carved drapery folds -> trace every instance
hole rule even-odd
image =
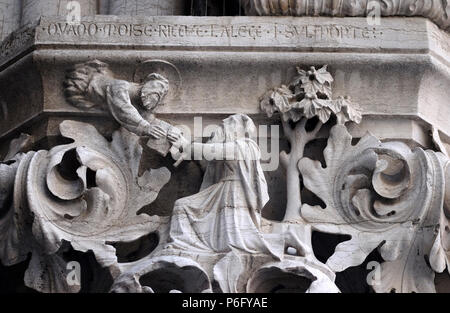
[[[6,158],[0,166],[0,260],[5,265],[13,265],[32,257],[24,278],[27,286],[42,292],[79,292],[80,286],[67,281],[67,251],[92,252],[98,264],[108,270],[112,277],[110,292],[269,292],[285,291],[320,292],[340,292],[335,283],[336,273],[363,263],[369,254],[377,248],[383,260],[378,281],[372,286],[376,292],[435,292],[434,274],[445,270],[449,261],[450,160],[444,153],[410,147],[401,142],[382,142],[368,133],[356,142],[347,129],[346,123],[361,122],[362,109],[347,97],[332,98],[333,78],[326,66],[304,70],[298,67],[296,76],[287,84],[270,90],[261,97],[260,107],[268,116],[279,115],[291,150],[281,153],[281,162],[286,171],[287,209],[282,222],[263,219],[261,212],[268,199],[268,186],[260,164],[261,152],[252,135],[256,128],[251,118],[239,113],[226,118],[207,143],[191,142],[167,122],[145,113],[160,103],[172,82],[159,73],[146,73],[142,82],[136,83],[114,79],[104,62],[92,61],[74,67],[64,85],[69,102],[77,106],[94,100],[118,121],[119,127],[108,141],[90,124],[67,120],[59,125],[61,136],[72,141],[46,150],[28,151],[33,139],[25,135],[14,141]],[[214,155],[202,155],[208,161],[201,189],[197,194],[176,200],[171,216],[148,215],[139,211],[155,200],[161,188],[169,182],[171,174],[167,168],[141,169],[142,140],[151,137],[164,145],[146,145],[165,156],[169,151],[178,164],[199,149],[214,151]],[[119,262],[115,244],[132,242],[150,234],[157,234],[158,242],[147,255],[131,262]],[[326,262],[320,262],[313,251],[312,231],[349,235],[350,239],[339,244]],[[308,144],[317,139],[320,129],[329,132],[326,147],[316,161],[303,156]],[[325,207],[302,202],[302,186],[322,201]],[[136,126],[144,125],[148,132],[140,132]],[[81,109],[90,110],[85,104]]]
[[[137,292],[210,292],[214,291],[231,292],[249,292],[272,291],[281,285],[286,289],[299,290],[309,292],[339,292],[334,283],[334,274],[326,266],[315,259],[310,250],[298,248],[296,255],[285,254],[286,245],[291,245],[291,236],[301,240],[301,228],[292,227],[291,231],[285,232],[282,225],[274,225],[261,217],[261,210],[268,200],[267,184],[260,165],[260,151],[255,141],[245,136],[256,130],[254,123],[248,116],[241,114],[234,114],[223,121],[206,144],[184,142],[182,151],[190,151],[195,155],[195,150],[203,148],[204,157],[208,162],[201,190],[196,194],[180,199],[175,202],[167,235],[154,252],[147,257],[132,264],[120,265],[122,275],[118,277],[112,288],[114,292],[132,291]],[[206,152],[214,151],[216,158]],[[192,283],[194,276],[196,283]]]
[[[243,4],[247,15],[260,15],[265,16],[269,15],[300,16],[325,16],[348,17],[354,17],[375,16],[379,14],[382,16],[422,16],[428,18],[434,22],[440,27],[446,31],[450,31],[450,4],[444,0],[360,0],[356,1],[352,0],[283,0],[244,0]]]

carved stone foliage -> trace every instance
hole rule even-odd
[[[301,196],[299,186],[300,182],[299,178],[300,174],[297,165],[298,161],[303,158],[305,146],[310,142],[315,139],[323,124],[329,121],[331,117],[335,116],[339,124],[344,124],[349,121],[360,123],[362,118],[360,106],[351,101],[349,97],[341,97],[332,100],[332,83],[334,79],[327,70],[327,65],[319,69],[312,67],[307,71],[297,68],[297,76],[293,78],[289,84],[272,89],[261,97],[260,108],[270,117],[275,113],[280,113],[284,132],[291,146],[291,151],[287,154],[284,150],[280,155],[280,160],[286,171],[287,179],[287,206],[284,221],[298,220],[301,203]],[[317,117],[318,121],[313,131],[307,132],[306,128],[307,120]]]
[[[446,154],[417,148],[412,150],[402,142],[381,142],[369,133],[354,144],[344,124],[348,121],[361,122],[361,110],[345,98],[331,100],[331,76],[324,67],[318,70],[305,71],[298,69],[299,76],[294,78],[289,85],[271,90],[261,98],[261,108],[270,116],[275,113],[280,114],[286,136],[291,145],[290,154],[282,153],[281,160],[287,170],[288,204],[284,221],[292,223],[307,233],[314,230],[326,233],[350,235],[352,239],[339,243],[325,264],[334,272],[340,272],[350,267],[362,264],[371,252],[377,248],[384,260],[375,277],[376,281],[370,282],[376,292],[435,292],[434,273],[444,271],[448,262],[448,210],[444,199],[448,199],[448,168],[449,160]],[[331,114],[336,115],[337,124],[331,128],[327,146],[323,153],[325,163],[303,157],[305,143],[314,140],[322,124],[328,121]],[[300,176],[305,187],[323,201],[326,206],[303,204],[300,197]],[[315,129],[309,132],[305,130],[306,120],[315,116],[319,119]],[[312,251],[311,240],[306,236],[300,239],[304,252]]]
[[[357,0],[359,1],[349,0],[338,1],[332,0],[244,0],[243,5],[247,15],[267,15],[304,16],[329,16],[344,17],[348,16],[352,17],[371,16],[378,14],[382,16],[421,16],[429,18],[444,30],[450,31],[450,4],[445,0]]]
[[[256,125],[248,115],[238,113],[224,119],[207,142],[192,142],[179,133],[170,132],[170,123],[160,124],[154,116],[150,126],[169,149],[177,165],[200,154],[206,166],[200,190],[195,194],[176,200],[170,217],[140,214],[141,208],[153,202],[172,174],[167,168],[141,169],[143,149],[139,141],[150,133],[133,132],[123,125],[108,140],[89,124],[67,120],[60,124],[60,134],[71,142],[47,150],[29,151],[33,139],[25,134],[12,142],[9,153],[0,165],[0,260],[5,265],[14,265],[32,256],[24,278],[26,286],[42,292],[79,292],[80,286],[67,280],[68,251],[91,252],[100,266],[107,269],[112,277],[111,292],[190,292],[340,292],[335,283],[336,273],[363,263],[372,251],[377,249],[383,260],[372,286],[376,292],[435,292],[434,275],[448,268],[450,253],[449,225],[450,209],[450,161],[445,153],[411,147],[402,142],[382,142],[369,133],[358,140],[350,135],[345,123],[362,121],[362,109],[347,97],[333,98],[331,73],[324,67],[297,70],[298,74],[287,84],[270,90],[261,97],[260,108],[269,116],[279,114],[291,151],[279,154],[286,173],[287,205],[285,218],[281,222],[264,219],[261,213],[269,199],[268,186],[261,164],[261,152],[255,140]],[[135,96],[142,96],[141,104],[158,105],[162,91],[167,92],[167,82],[162,79],[142,85],[119,81],[94,71],[98,86],[95,96],[101,96],[113,86],[119,88],[97,102],[103,106],[117,101],[116,112],[128,111]],[[312,242],[312,231],[349,235],[350,239],[338,244],[325,264],[316,257]],[[145,256],[132,261],[119,262],[117,245],[134,242],[151,234],[157,235],[158,241]],[[314,159],[303,157],[307,144],[317,139],[322,128],[328,137],[326,148]],[[301,196],[307,190],[323,202],[323,206],[302,202]],[[73,100],[87,101],[93,95],[76,93],[87,89],[82,86],[68,95]],[[74,88],[80,77],[69,74],[68,88]],[[441,148],[439,136],[432,134],[437,147]],[[76,73],[93,70],[81,65]],[[95,60],[91,66],[105,66]]]
[[[119,293],[131,293],[180,292],[196,293],[207,292],[211,292],[211,284],[207,274],[203,270],[199,264],[187,258],[174,256],[170,257],[155,257],[145,262],[139,262],[133,267],[118,278],[114,283],[110,292]]]
[[[417,148],[412,150],[403,143],[395,142],[382,143],[377,139],[369,134],[360,139],[356,145],[352,145],[352,138],[344,126],[337,125],[332,128],[324,154],[326,166],[324,168],[319,161],[314,161],[307,158],[300,160],[299,167],[305,186],[319,197],[326,204],[325,208],[303,204],[300,215],[315,229],[326,233],[347,234],[351,236],[350,240],[340,243],[331,257],[327,260],[327,265],[336,272],[361,264],[373,249],[378,249],[385,262],[381,264],[379,281],[372,285],[377,292],[434,292],[434,271],[441,272],[445,270],[446,256],[446,248],[440,240],[448,235],[445,226],[448,222],[443,209],[444,187],[444,167],[449,162],[442,154]]]
[[[65,137],[72,139],[73,143],[56,147],[48,151],[30,152],[24,155],[18,155],[13,164],[2,164],[2,177],[7,187],[3,195],[13,194],[10,207],[5,207],[0,222],[1,234],[0,247],[2,264],[11,265],[23,261],[28,253],[32,252],[32,258],[25,276],[26,285],[42,292],[71,292],[79,290],[79,286],[71,286],[66,283],[67,263],[61,255],[68,249],[68,242],[74,250],[83,252],[92,251],[101,267],[109,267],[114,278],[117,261],[115,249],[110,243],[132,241],[152,232],[157,232],[160,225],[167,222],[164,218],[138,213],[139,209],[155,200],[159,190],[169,181],[170,173],[166,168],[146,171],[140,176],[138,172],[143,148],[138,143],[138,137],[124,129],[115,132],[110,143],[94,127],[84,123],[66,121],[60,125],[61,134]]]

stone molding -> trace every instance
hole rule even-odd
[[[350,0],[250,0],[244,0],[243,6],[247,15],[252,16],[256,15],[263,16],[321,16],[344,17],[362,17],[366,16],[373,17],[379,14],[384,17],[397,16],[420,16],[428,18],[444,30],[450,31],[450,4],[443,0],[360,0],[356,1]]]

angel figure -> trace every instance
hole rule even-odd
[[[109,69],[107,64],[98,60],[94,60],[81,64],[77,64],[67,74],[64,84],[66,97],[69,103],[81,109],[87,109],[97,106],[106,106],[106,108],[118,123],[129,131],[139,136],[149,136],[154,139],[169,138],[175,142],[179,137],[181,133],[175,128],[155,118],[152,112],[161,102],[168,92],[169,88],[169,81],[161,75],[156,73],[152,73],[147,76],[141,84],[114,78],[112,73]]]

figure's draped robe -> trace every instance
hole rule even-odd
[[[195,252],[218,253],[228,253],[233,248],[243,253],[255,254],[259,253],[270,254],[278,258],[283,252],[283,246],[278,238],[263,235],[260,229],[261,210],[269,199],[267,185],[260,163],[260,150],[256,143],[249,139],[240,139],[231,143],[234,148],[234,160],[218,160],[210,161],[206,170],[200,192],[194,195],[177,200],[175,204],[171,222],[170,235],[171,247]]]

